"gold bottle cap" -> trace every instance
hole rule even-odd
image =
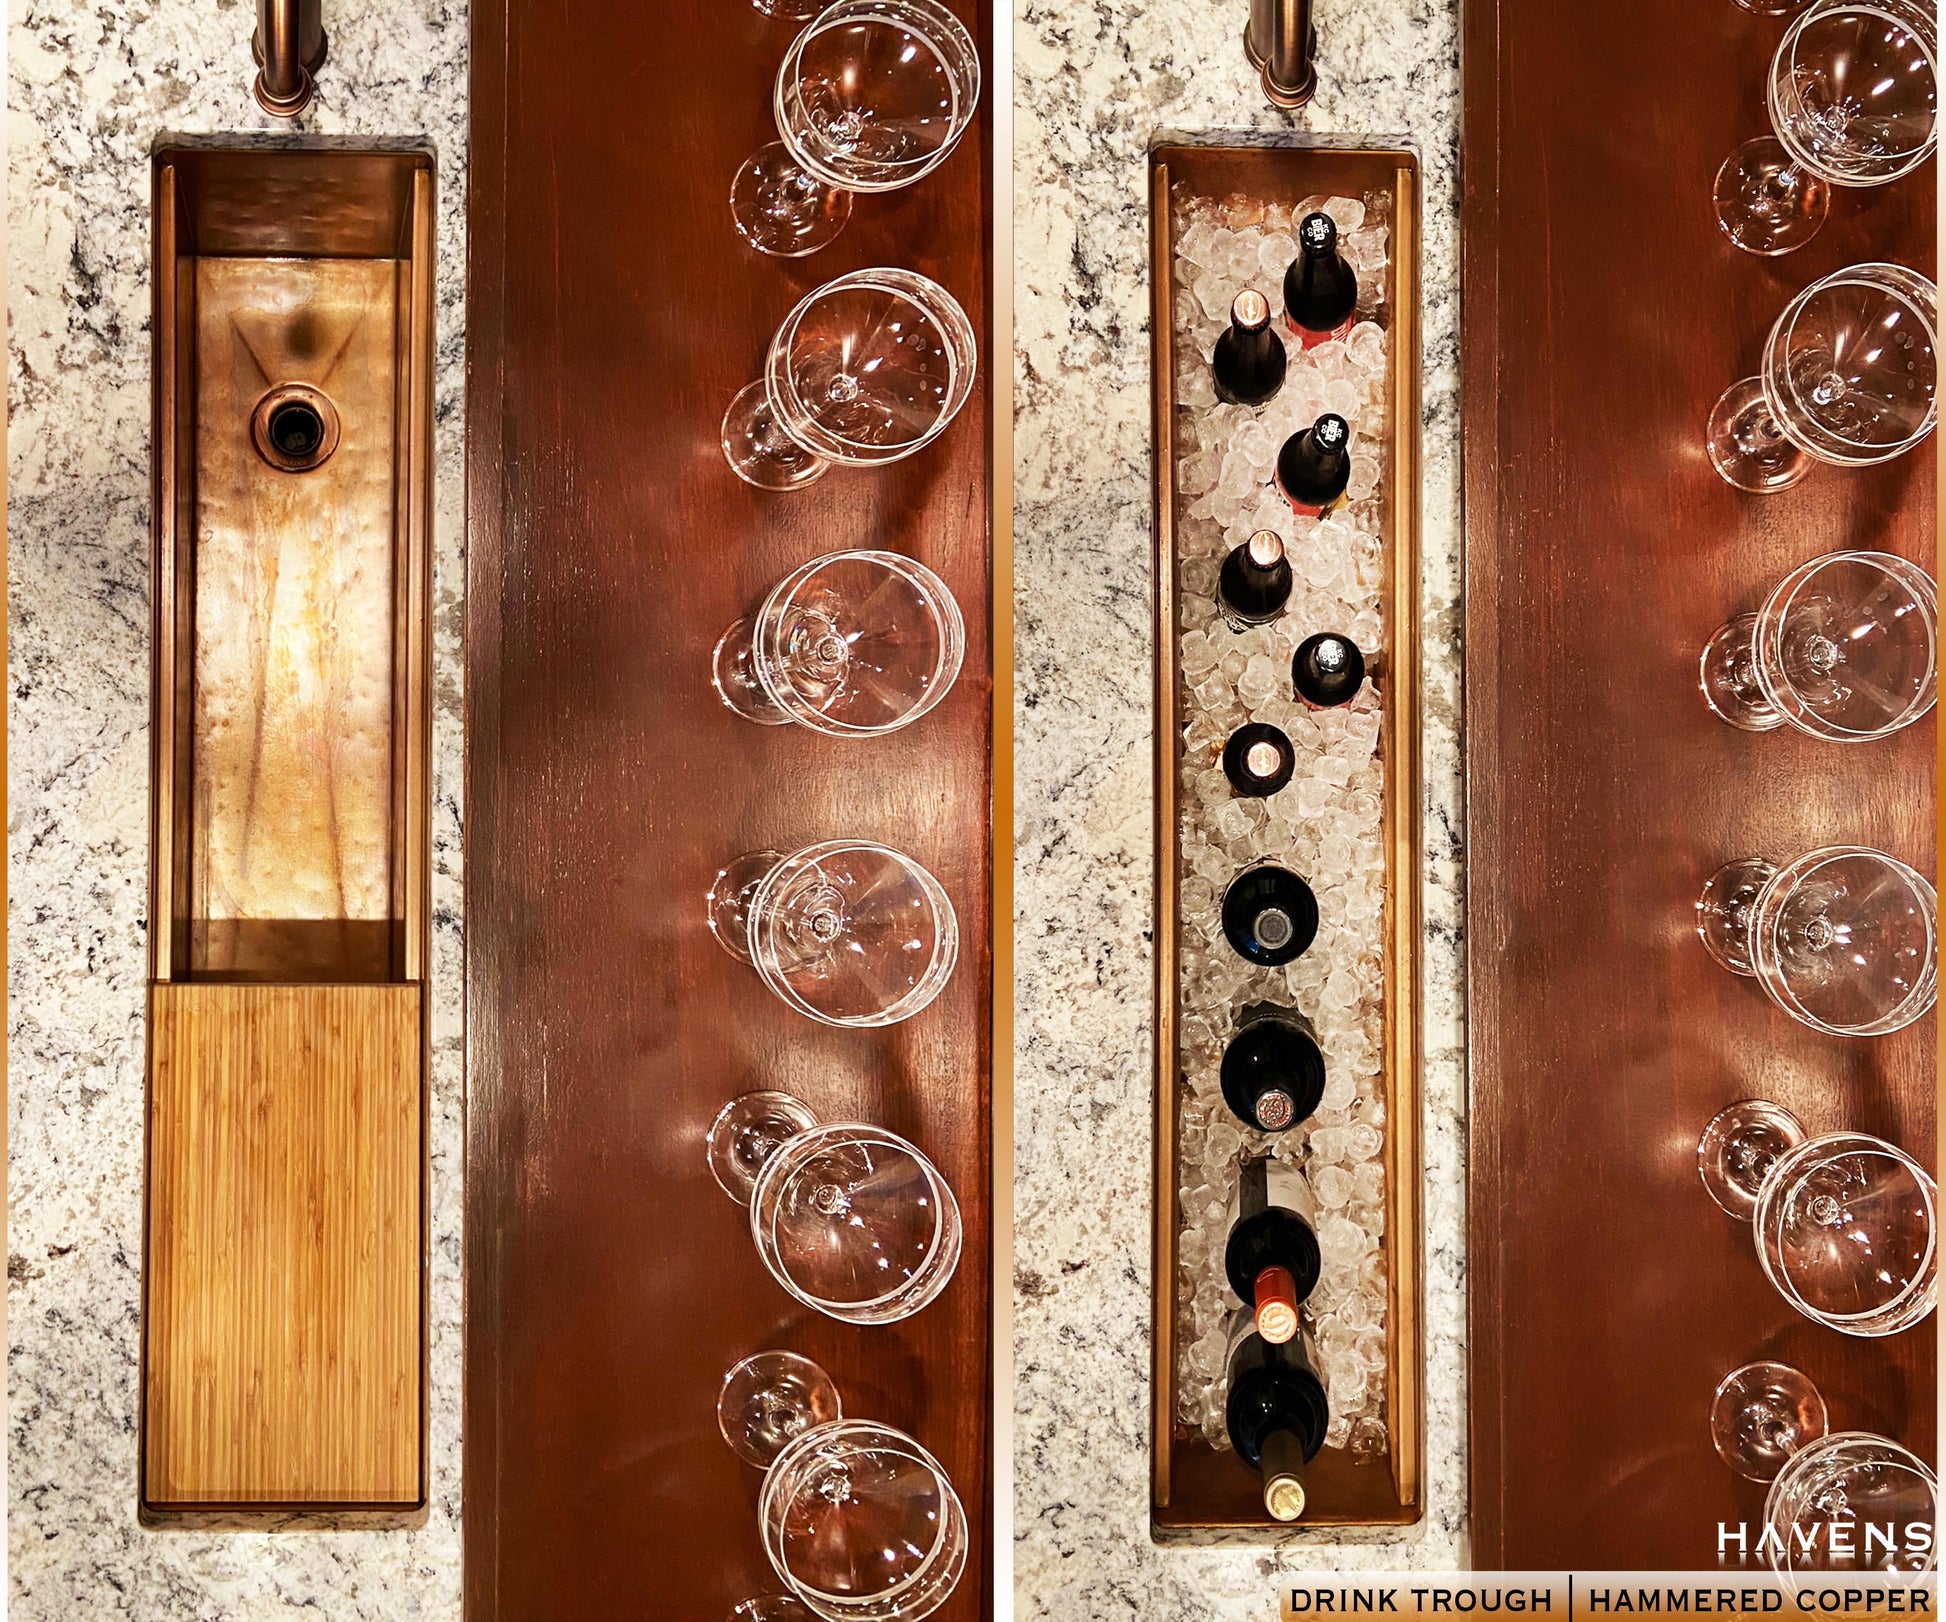
[[[1232,306],[1232,323],[1248,332],[1260,329],[1268,325],[1270,310],[1267,299],[1263,294],[1253,289],[1245,289],[1236,296]]]
[[[1277,1475],[1266,1480],[1264,1498],[1265,1508],[1273,1518],[1281,1522],[1294,1522],[1302,1516],[1307,1500],[1302,1480],[1293,1475]]]
[[[1251,535],[1246,543],[1247,553],[1252,563],[1261,568],[1271,568],[1285,556],[1284,543],[1281,536],[1274,530],[1259,530]]]
[[[1252,776],[1261,779],[1268,779],[1275,775],[1282,762],[1282,755],[1273,743],[1259,742],[1250,746],[1245,754],[1245,766]]]

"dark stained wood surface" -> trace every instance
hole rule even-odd
[[[755,1512],[759,1481],[720,1441],[713,1406],[723,1372],[752,1350],[787,1346],[818,1358],[840,1382],[846,1411],[905,1427],[946,1462],[976,1527],[976,1558],[942,1618],[990,1615],[990,1456],[991,710],[989,470],[990,121],[919,187],[860,202],[836,245],[803,262],[770,261],[744,248],[727,210],[731,176],[771,131],[771,81],[792,31],[737,0],[555,6],[486,0],[474,8],[469,369],[466,1611],[475,1620],[719,1622],[739,1598],[780,1588],[761,1554]],[[830,1118],[866,1117],[912,1137],[940,1163],[960,1199],[968,1242],[942,1300],[903,1325],[851,1328],[796,1308],[758,1262],[745,1217],[708,1176],[702,1135],[724,1100],[752,1087],[784,1087]],[[944,437],[918,457],[876,473],[839,471],[796,495],[754,492],[732,476],[717,447],[720,416],[800,293],[847,270],[883,262],[930,273],[961,298],[980,333],[982,386]],[[881,1032],[827,1030],[793,1014],[707,935],[703,900],[717,866],[736,853],[848,834],[884,838],[938,873],[959,911],[964,957],[944,996],[913,1020]],[[940,571],[965,609],[969,646],[958,688],[921,724],[880,740],[842,741],[739,721],[709,687],[711,645],[778,577],[821,550],[894,547]]]
[[[1701,642],[1804,558],[1854,545],[1935,563],[1934,447],[1872,471],[1817,470],[1792,492],[1753,498],[1723,485],[1703,454],[1702,427],[1721,388],[1754,370],[1769,323],[1800,286],[1846,263],[1886,257],[1934,272],[1934,165],[1887,189],[1837,192],[1828,226],[1806,250],[1769,262],[1734,251],[1715,229],[1709,195],[1715,168],[1735,143],[1765,131],[1761,80],[1786,20],[1755,17],[1724,0],[1647,0],[1626,7],[1467,0],[1464,38],[1463,377],[1467,574],[1471,1110],[1469,1327],[1473,1549],[1480,1567],[1714,1568],[1717,1521],[1758,1520],[1763,1492],[1719,1465],[1706,1432],[1712,1388],[1731,1367],[1762,1356],[1795,1362],[1823,1388],[1835,1427],[1880,1430],[1934,1456],[1935,1324],[1883,1341],[1851,1340],[1796,1316],[1761,1276],[1749,1233],[1710,1204],[1695,1173],[1696,1136],[1716,1109],[1745,1095],[1777,1098],[1818,1131],[1850,1126],[1891,1137],[1934,1165],[1934,1021],[1874,1042],[1808,1032],[1707,958],[1691,929],[1701,881],[1723,860],[1851,841],[1879,845],[1934,872],[1934,721],[1867,747],[1736,732],[1707,713],[1695,685]]]

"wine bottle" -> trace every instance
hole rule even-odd
[[[1230,326],[1218,337],[1213,354],[1214,388],[1219,399],[1231,404],[1260,407],[1274,397],[1283,384],[1287,367],[1286,346],[1270,324],[1270,307],[1264,294],[1245,288],[1232,303]]]
[[[1315,896],[1307,883],[1293,872],[1270,863],[1259,863],[1238,874],[1226,888],[1221,907],[1222,928],[1231,946],[1247,960],[1265,967],[1277,967],[1295,960],[1310,946],[1318,930],[1319,914]]]
[[[1287,1341],[1298,1332],[1300,1306],[1316,1287],[1321,1267],[1320,1247],[1312,1224],[1314,1205],[1307,1184],[1293,1165],[1268,1155],[1244,1159],[1231,1209],[1231,1220],[1224,1258],[1225,1273],[1233,1293],[1253,1312],[1257,1330],[1272,1344]]]
[[[1326,1065],[1312,1025],[1295,1009],[1262,1002],[1245,1008],[1220,1061],[1221,1092],[1233,1113],[1246,1124],[1267,1132],[1282,1131],[1310,1117],[1319,1107],[1326,1085]]]
[[[1350,474],[1350,426],[1342,416],[1328,412],[1318,418],[1310,428],[1289,436],[1280,450],[1274,479],[1281,493],[1299,516],[1321,516],[1344,503]]]
[[[1264,1508],[1279,1522],[1296,1521],[1307,1504],[1303,1472],[1322,1447],[1329,1420],[1328,1396],[1314,1368],[1312,1353],[1301,1337],[1278,1345],[1264,1341],[1248,1313],[1239,1313],[1232,1322],[1226,1362],[1228,1378],[1225,1412],[1227,1433],[1239,1457],[1262,1474]]]
[[[1318,212],[1305,216],[1296,230],[1299,253],[1289,266],[1284,279],[1284,298],[1289,328],[1305,350],[1347,335],[1353,325],[1358,294],[1357,274],[1339,252],[1337,224],[1328,214]]]
[[[1280,728],[1264,723],[1248,723],[1233,732],[1224,747],[1222,758],[1223,770],[1234,791],[1242,797],[1264,798],[1276,793],[1289,783],[1294,772],[1295,752],[1290,740]]]
[[[1354,697],[1365,679],[1366,665],[1361,650],[1349,638],[1333,631],[1309,636],[1298,647],[1293,656],[1292,675],[1296,697],[1313,711],[1345,705]]]
[[[1234,631],[1274,621],[1283,611],[1291,593],[1293,578],[1282,538],[1273,530],[1260,530],[1228,553],[1218,573],[1217,606]]]

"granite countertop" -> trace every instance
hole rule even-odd
[[[1465,1564],[1463,1073],[1457,360],[1458,12],[1456,0],[1319,0],[1319,92],[1294,120],[1269,109],[1241,48],[1245,0],[1136,0],[1110,9],[1067,0],[1022,0],[1015,13],[1016,881],[1014,1564],[1020,1616],[1242,1618],[1269,1615],[1280,1573],[1327,1569],[1449,1568]],[[1304,1532],[1246,1549],[1159,1547],[1148,1538],[1152,995],[1151,504],[1147,148],[1160,132],[1290,129],[1413,140],[1424,168],[1425,483],[1423,491],[1426,832],[1425,1290],[1428,1506],[1424,1523],[1399,1539],[1352,1542]]]
[[[406,1533],[252,1534],[143,1531],[135,1521],[149,780],[149,154],[160,136],[281,130],[250,98],[250,37],[256,17],[246,0],[142,0],[131,7],[13,0],[7,66],[10,74],[9,1613],[18,1622],[75,1618],[457,1618],[460,1615],[461,464],[467,15],[464,0],[328,7],[329,55],[304,132],[424,139],[437,154],[438,219],[433,1118],[432,1132],[432,1508],[424,1529]]]

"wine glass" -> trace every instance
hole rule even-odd
[[[1781,313],[1766,342],[1760,375],[1735,382],[1717,401],[1708,424],[1707,447],[1712,463],[1727,482],[1749,493],[1770,493],[1796,484],[1817,460],[1840,466],[1871,465],[1894,458],[1925,440],[1935,425],[1937,296],[1934,282],[1916,272],[1890,263],[1866,263],[1843,269],[1804,288]]]
[[[720,1111],[707,1136],[708,1161],[717,1181],[733,1199],[748,1206],[752,1238],[767,1269],[795,1299],[830,1317],[852,1323],[883,1324],[910,1318],[938,1297],[954,1274],[964,1241],[961,1217],[951,1189],[933,1163],[904,1137],[864,1123],[822,1123],[804,1102],[779,1091],[757,1091],[735,1098]]]
[[[965,1511],[941,1463],[913,1438],[885,1424],[840,1417],[836,1384],[815,1364],[791,1354],[767,1353],[741,1363],[727,1375],[718,1403],[719,1429],[740,1457],[766,1471],[757,1509],[764,1548],[774,1570],[804,1607],[826,1622],[918,1622],[944,1605],[964,1573],[971,1547]]]
[[[1853,1336],[1873,1338],[1899,1333],[1932,1314],[1937,1296],[1936,1187],[1933,1179],[1908,1153],[1882,1139],[1849,1130],[1810,1137],[1792,1113],[1766,1100],[1745,1100],[1717,1114],[1698,1143],[1698,1165],[1705,1187],[1727,1213],[1751,1220],[1758,1258],[1767,1278],[1792,1307],[1810,1320]]]
[[[1812,1380],[1790,1365],[1765,1360],[1733,1371],[1717,1388],[1711,1408],[1711,1436],[1723,1461],[1745,1478],[1770,1482],[1758,1548],[1794,1589],[1796,1572],[1847,1570],[1923,1573],[1933,1570],[1937,1483],[1933,1470],[1909,1450],[1885,1437],[1862,1431],[1829,1432],[1825,1402]]]
[[[1767,100],[1774,136],[1757,137],[1737,148],[1721,166],[1712,191],[1719,226],[1737,247],[1766,257],[1791,252],[1814,237],[1828,214],[1831,185],[1865,187],[1896,181],[1923,161],[1936,145],[1936,20],[1928,0],[1817,0],[1786,30],[1767,75]]]
[[[724,416],[720,442],[733,472],[759,489],[796,490],[822,476],[833,463],[874,467],[912,455],[942,433],[970,396],[976,365],[976,338],[964,310],[946,289],[915,272],[882,267],[850,273],[812,290],[792,309],[770,344],[763,378],[739,391]]]
[[[776,77],[773,110],[781,139],[763,147],[742,165],[732,186],[732,213],[737,228],[755,249],[774,256],[799,257],[819,251],[838,235],[850,216],[853,192],[885,192],[917,182],[946,159],[973,121],[982,76],[977,48],[966,28],[941,0],[839,0],[817,15],[790,46]]]
[[[1817,849],[1782,867],[1756,857],[1727,863],[1707,881],[1697,904],[1697,930],[1713,958],[1736,974],[1755,977],[1775,1003],[1810,1028],[1837,1035],[1872,1036],[1898,1031],[1923,1016],[1934,1004],[1936,989],[1936,896],[1933,886],[1911,867],[1884,853],[1862,847],[1838,846]]]
[[[831,1026],[876,1027],[901,1022],[922,1010],[944,989],[958,958],[957,916],[940,882],[918,862],[888,847],[865,841],[832,839],[784,856],[769,850],[739,857],[719,872],[708,899],[710,931],[729,953],[755,967],[774,994],[806,1016]]]
[[[1884,552],[1834,552],[1798,567],[1769,595],[1760,612],[1733,617],[1712,636],[1701,657],[1701,684],[1708,704],[1722,719],[1745,730],[1764,731],[1786,724],[1829,741],[1856,742],[1887,736],[1920,719],[1935,706],[1937,678],[1937,585],[1919,565]]]
[[[964,625],[953,595],[935,573],[898,553],[851,550],[827,555],[802,565],[773,588],[756,614],[739,619],[722,635],[713,654],[713,682],[726,705],[745,718],[767,725],[799,724],[832,736],[861,736],[893,731],[920,718],[943,698],[958,674],[964,650]]]

